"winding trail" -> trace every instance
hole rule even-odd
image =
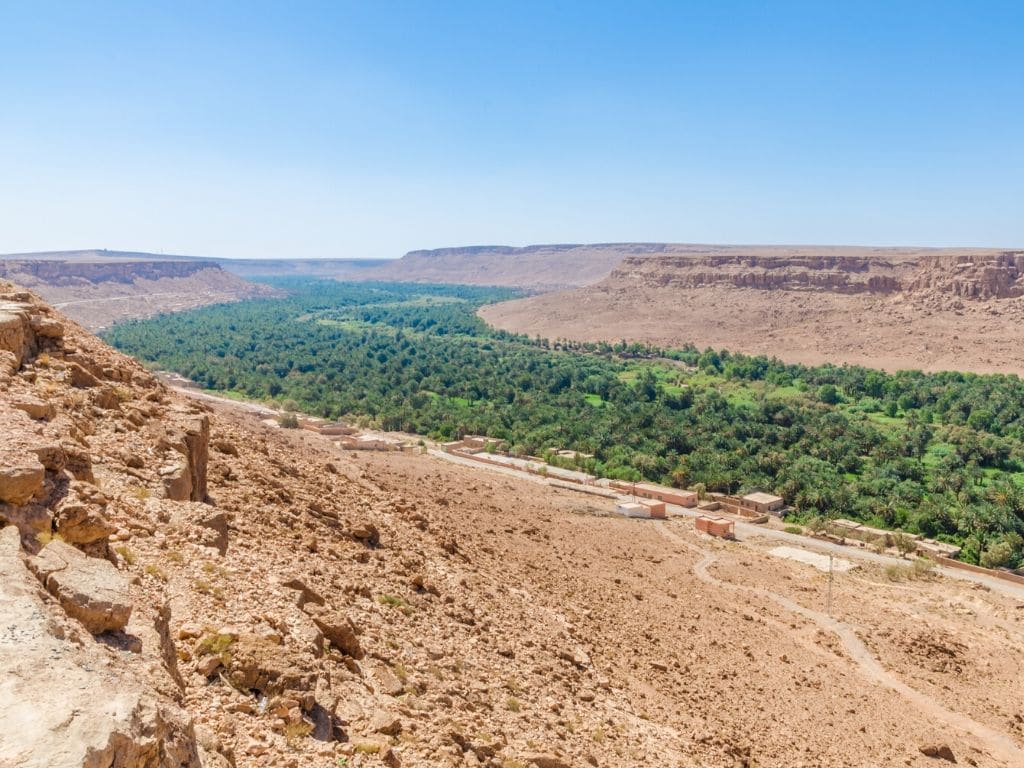
[[[992,755],[1012,766],[1024,765],[1024,753],[1010,737],[963,714],[950,710],[929,696],[909,686],[891,672],[887,671],[849,626],[823,613],[806,607],[784,596],[763,588],[741,585],[723,581],[711,575],[708,569],[716,560],[715,555],[686,540],[667,525],[659,525],[659,533],[702,557],[693,567],[694,574],[704,583],[736,592],[758,595],[774,602],[791,612],[799,615],[836,635],[862,675],[872,682],[895,691],[913,704],[925,715],[951,728],[970,734],[986,745]]]

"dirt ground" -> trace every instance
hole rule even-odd
[[[699,288],[639,287],[627,289],[602,284],[576,290],[538,296],[482,307],[480,317],[497,328],[554,339],[642,341],[669,347],[692,343],[697,346],[778,357],[787,362],[808,364],[847,363],[886,369],[958,370],[1024,374],[1024,299],[960,300],[915,300],[904,295],[844,294],[823,291],[769,290],[712,285]]]
[[[655,522],[607,516],[604,503],[583,496],[408,454],[361,454],[352,458],[386,491],[408,493],[413,486],[447,488],[451,518],[483,581],[528,599],[539,620],[564,625],[590,658],[596,678],[558,705],[570,711],[592,695],[609,717],[590,734],[601,764],[670,764],[790,766],[931,765],[919,748],[945,743],[964,764],[1021,765],[1023,697],[1016,679],[1024,661],[1024,608],[1009,598],[947,579],[894,580],[883,569],[867,565],[835,578],[833,621],[824,615],[828,576],[811,567],[767,555],[774,542],[724,542],[697,535],[688,521]]]

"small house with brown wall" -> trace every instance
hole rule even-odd
[[[721,538],[731,539],[735,539],[734,528],[734,522],[725,518],[706,516],[700,516],[695,519],[695,526],[696,530]]]
[[[667,516],[665,503],[657,500],[644,499],[637,502],[648,510],[648,516],[655,519],[665,519]]]
[[[774,495],[762,492],[755,492],[743,496],[740,500],[740,506],[757,514],[770,514],[779,515],[786,505],[784,499]]]
[[[608,483],[613,488],[640,497],[659,501],[689,508],[696,507],[698,502],[698,496],[695,492],[641,482],[633,483],[622,481],[613,480]]]

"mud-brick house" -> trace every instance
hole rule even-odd
[[[698,506],[698,496],[695,492],[646,483],[639,482],[635,483],[614,480],[609,482],[611,488],[639,497],[656,500],[662,502],[690,508]]]
[[[781,516],[781,512],[787,507],[783,498],[770,494],[762,492],[754,492],[741,497],[740,501],[740,505],[743,509],[748,510],[757,514],[771,514],[777,516]]]
[[[695,526],[696,530],[721,538],[731,539],[735,539],[734,528],[734,522],[725,518],[708,516],[698,516],[695,521]]]

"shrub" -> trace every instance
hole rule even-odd
[[[789,525],[784,528],[785,532],[798,535],[803,534],[803,529],[799,526],[793,525]]]

